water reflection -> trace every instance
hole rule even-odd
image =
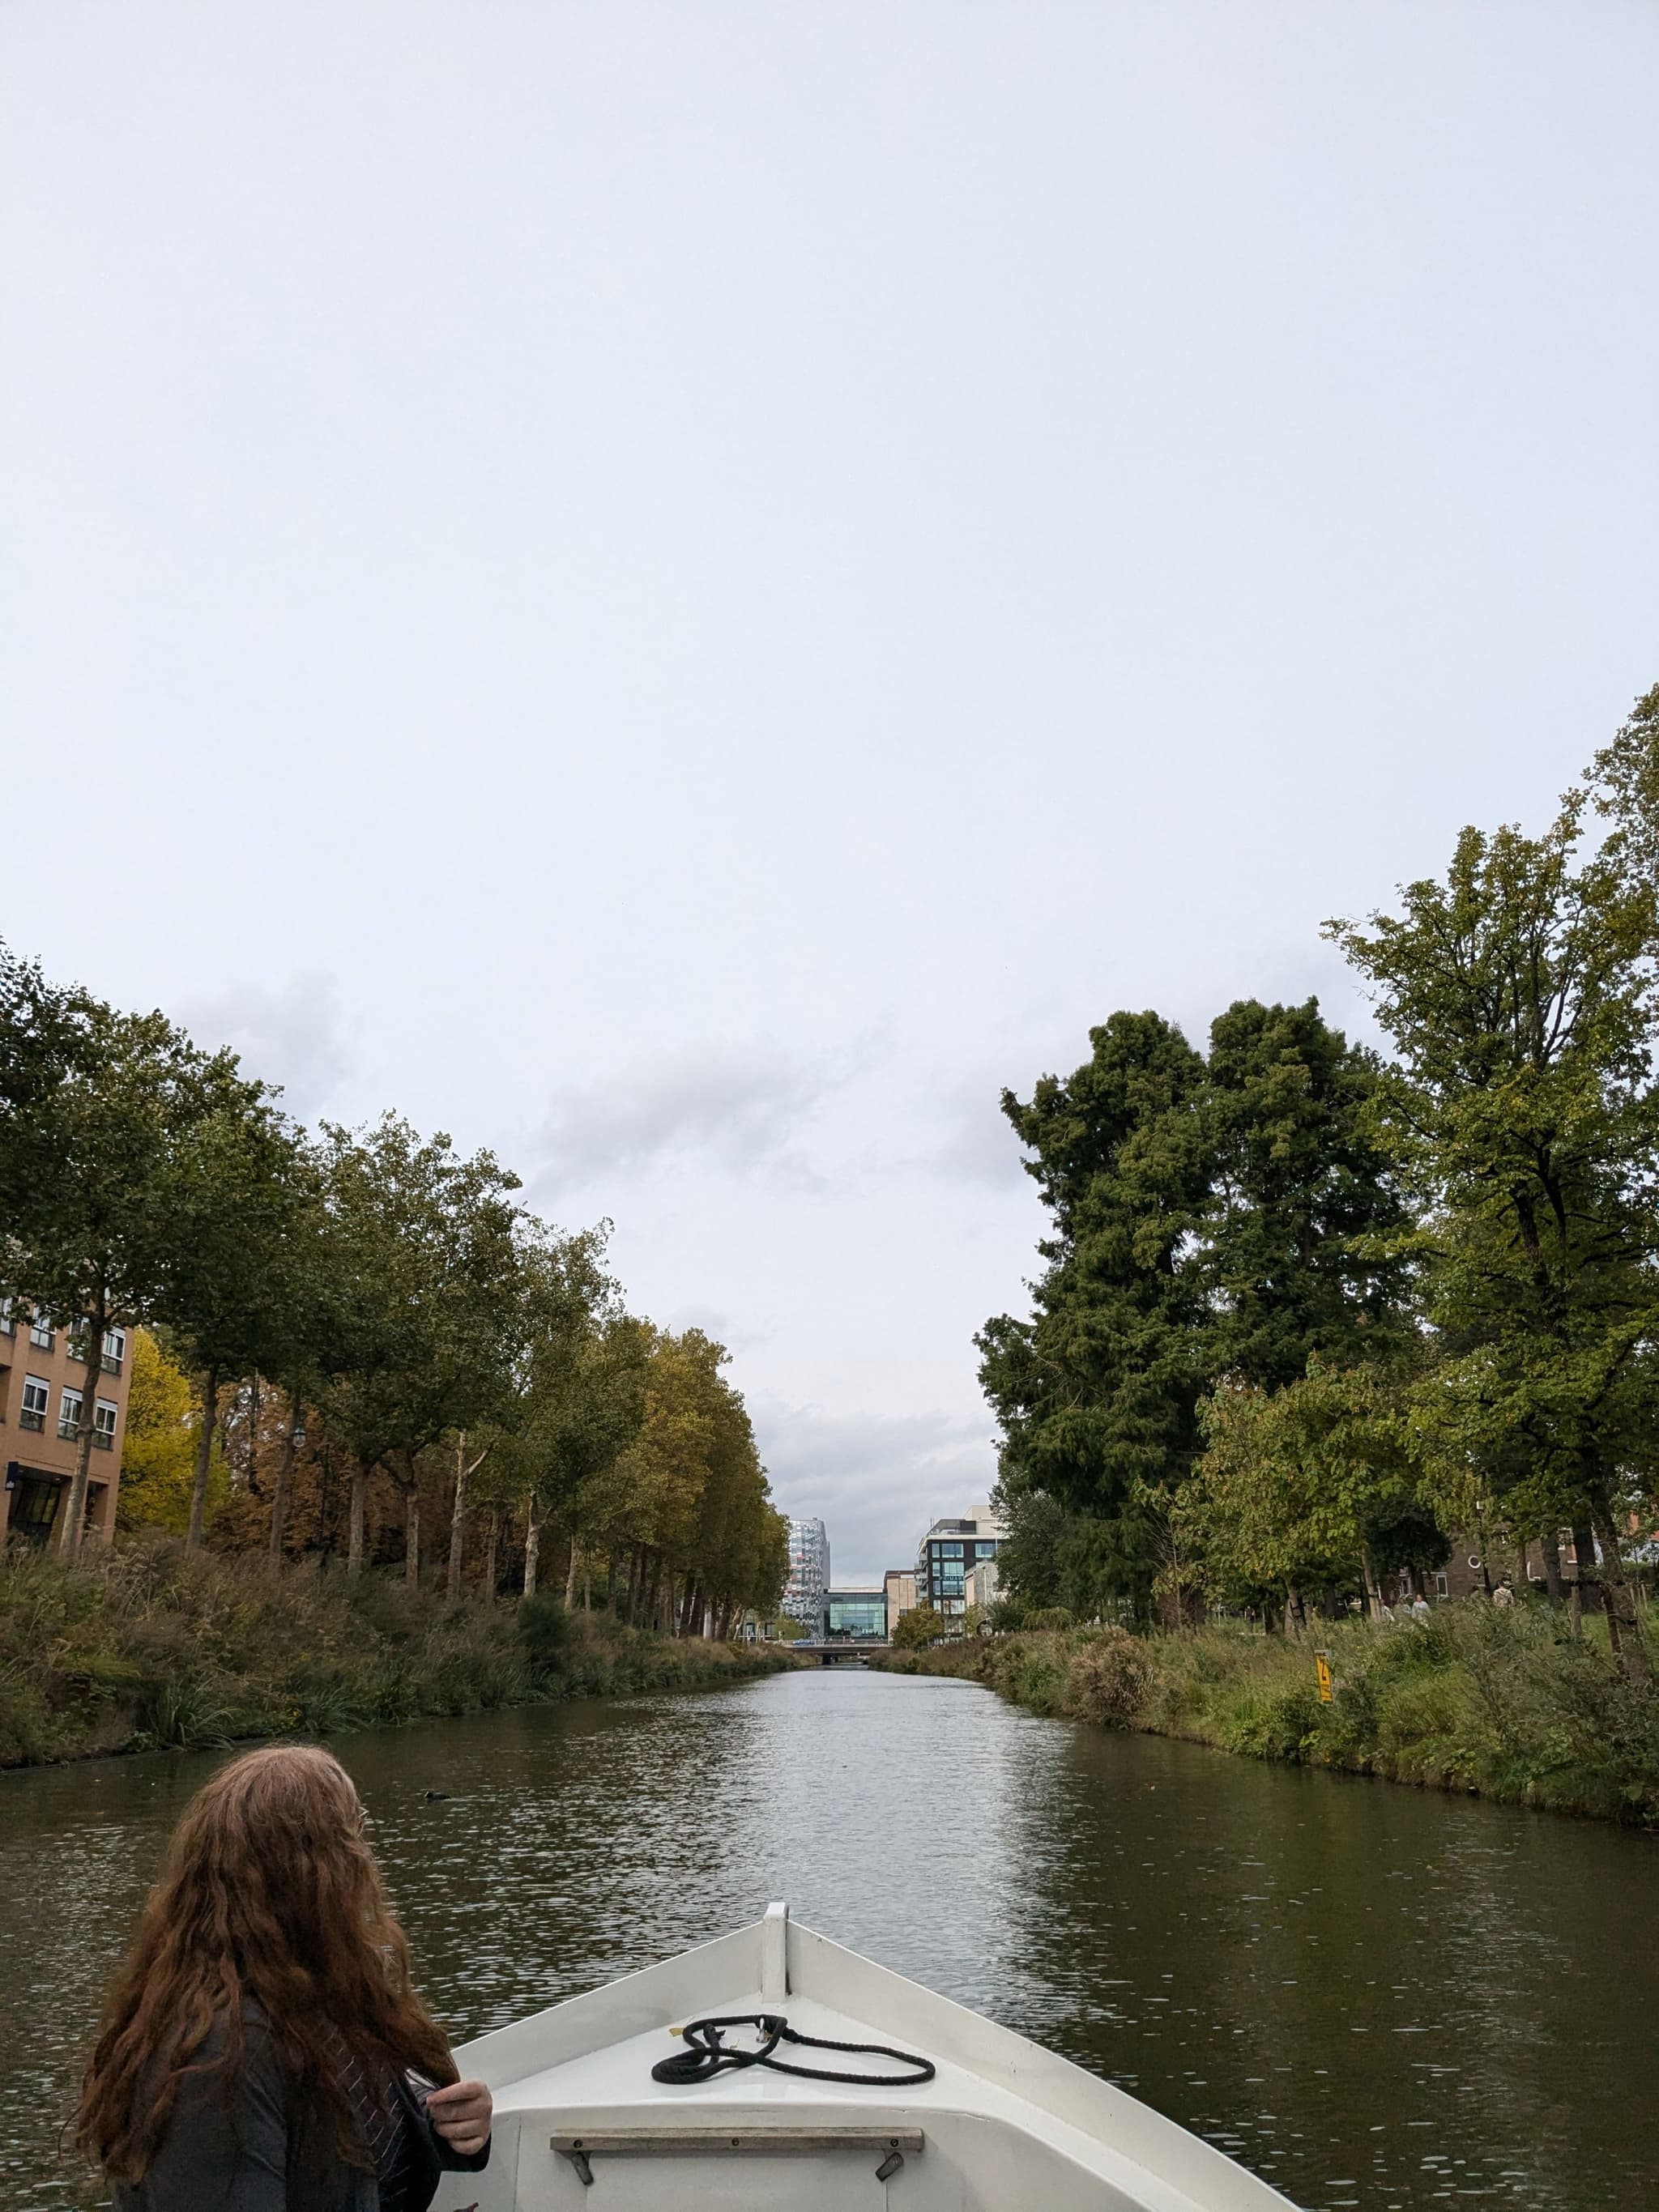
[[[1267,1769],[1158,1740],[1112,1737],[1022,1715],[969,1685],[837,1672],[782,1677],[732,1692],[532,1711],[356,1737],[340,1747],[372,1811],[374,1836],[430,1994],[457,2039],[723,1931],[783,1895],[800,1918],[1103,2072],[1267,2174],[1304,2206],[1408,2211],[1476,2197],[1536,2212],[1611,2212],[1645,2202],[1650,2164],[1644,2117],[1659,1977],[1645,1934],[1654,1846],[1644,1838],[1455,1799]],[[98,1999],[176,1812],[212,1761],[151,1759],[0,1780],[0,2206],[37,2209],[98,2202],[54,2144]]]

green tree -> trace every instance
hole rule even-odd
[[[1407,885],[1401,914],[1327,926],[1368,982],[1400,1059],[1377,1091],[1377,1125],[1416,1189],[1424,1218],[1411,1241],[1445,1358],[1415,1395],[1415,1420],[1429,1477],[1455,1514],[1484,1494],[1532,1534],[1565,1512],[1601,1541],[1611,1634],[1629,1673],[1644,1679],[1650,1671],[1622,1548],[1630,1486],[1651,1481],[1659,1449],[1659,1178],[1655,1176],[1659,1113],[1649,1052],[1655,1014],[1655,890],[1620,839],[1583,855],[1584,799],[1572,793],[1544,836],[1464,830],[1446,878]]]
[[[1213,1024],[1206,1060],[1155,1015],[1118,1015],[1092,1033],[1093,1059],[1064,1084],[1045,1077],[1029,1107],[1004,1099],[1054,1223],[1031,1322],[993,1321],[980,1337],[982,1382],[1004,1428],[1000,1493],[1013,1528],[1004,1568],[1010,1589],[1029,1604],[1062,1604],[1087,1618],[1128,1598],[1144,1613],[1156,1593],[1179,1618],[1186,1599],[1185,1542],[1172,1506],[1200,1449],[1201,1401],[1223,1379],[1269,1388],[1295,1381],[1310,1363],[1376,1358],[1402,1333],[1410,1263],[1398,1240],[1406,1207],[1368,1118],[1377,1065],[1322,1020],[1316,1001],[1290,1007],[1238,1001]]]
[[[1206,1372],[1268,1389],[1293,1382],[1307,1373],[1310,1359],[1341,1365],[1378,1357],[1379,1340],[1397,1340],[1404,1323],[1410,1271],[1397,1236],[1408,1217],[1388,1152],[1378,1143],[1370,1115],[1379,1063],[1323,1020],[1314,999],[1295,1006],[1237,1001],[1212,1024],[1203,1093],[1212,1186],[1197,1236],[1212,1325]]]
[[[1290,1613],[1302,1614],[1307,1591],[1359,1577],[1373,1618],[1382,1615],[1381,1572],[1400,1563],[1404,1531],[1415,1530],[1433,1564],[1444,1556],[1443,1540],[1418,1511],[1412,1427],[1401,1397],[1376,1364],[1340,1369],[1315,1364],[1309,1374],[1276,1390],[1225,1383],[1206,1401],[1202,1415],[1207,1449],[1173,1510],[1177,1530],[1191,1548],[1212,1595],[1224,1601],[1278,1595]]]
[[[199,1378],[200,1403],[194,1485],[187,1531],[188,1546],[200,1545],[205,1528],[211,1460],[221,1386],[269,1372],[294,1372],[303,1357],[295,1334],[301,1314],[297,1279],[305,1157],[295,1130],[261,1085],[226,1073],[216,1084],[211,1108],[180,1133],[169,1164],[165,1191],[169,1236],[158,1306]]]
[[[525,1260],[525,1355],[490,1468],[489,1491],[492,1503],[522,1509],[526,1527],[525,1595],[537,1595],[543,1528],[550,1517],[562,1523],[570,1539],[565,1597],[574,1600],[579,1534],[598,1486],[638,1436],[643,1416],[648,1331],[623,1310],[617,1287],[605,1267],[605,1225],[566,1239],[541,1232],[527,1245]]]
[[[480,1428],[507,1413],[525,1352],[526,1308],[520,1210],[510,1197],[520,1183],[487,1151],[462,1159],[446,1134],[422,1140],[406,1122],[390,1114],[361,1134],[325,1123],[318,1152],[324,1194],[319,1255],[336,1288],[317,1389],[325,1420],[354,1455],[348,1571],[358,1573],[363,1562],[365,1486],[376,1468],[388,1472],[404,1499],[406,1577],[414,1584],[420,1575],[420,1459],[448,1436]]]
[[[100,1348],[112,1324],[137,1324],[168,1299],[190,1233],[179,1213],[191,1200],[205,1131],[258,1108],[262,1089],[240,1079],[232,1054],[205,1055],[160,1013],[123,1015],[81,990],[55,991],[0,951],[0,1002],[15,1030],[4,1051],[11,1091],[0,1097],[0,1186],[9,1195],[10,1237],[3,1262],[6,1290],[21,1296],[85,1343],[88,1362],[75,1466],[58,1541],[64,1559],[78,1556],[86,1518]]]
[[[909,1650],[921,1649],[947,1635],[948,1624],[944,1617],[932,1606],[919,1606],[902,1613],[894,1629],[892,1641],[896,1649]]]
[[[45,977],[38,963],[21,960],[0,939],[0,1218],[13,1237],[32,1213],[41,1191],[50,1187],[63,1170],[53,1143],[58,1095],[80,1043],[85,995],[54,986]],[[0,1267],[13,1267],[15,1262],[0,1252]]]
[[[1093,1056],[1068,1079],[1042,1078],[1029,1104],[1005,1091],[1002,1106],[1019,1139],[1036,1157],[1029,1164],[1054,1227],[1038,1249],[1047,1267],[1033,1287],[1035,1312],[1029,1322],[1006,1316],[989,1321],[979,1337],[981,1384],[1002,1427],[1001,1485],[1005,1498],[1038,1492],[1099,1523],[1102,1579],[1113,1589],[1147,1603],[1157,1560],[1141,1498],[1171,1492],[1184,1477],[1199,1447],[1196,1407],[1206,1377],[1206,1288],[1190,1256],[1211,1184],[1201,1104],[1204,1062],[1173,1025],[1152,1013],[1118,1013],[1091,1033]]]

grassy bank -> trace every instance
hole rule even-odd
[[[566,1615],[555,1601],[448,1602],[375,1574],[349,1585],[343,1574],[292,1569],[276,1577],[263,1564],[189,1554],[176,1540],[124,1540],[111,1553],[71,1570],[32,1553],[0,1559],[0,1766],[29,1765],[105,1752],[219,1746],[234,1741],[293,1733],[325,1735],[382,1723],[577,1697],[714,1685],[793,1663],[779,1652],[668,1638],[626,1628],[602,1616]]]
[[[1504,1610],[1474,1603],[1441,1607],[1424,1623],[1331,1625],[1301,1645],[1221,1626],[1184,1636],[1132,1637],[1118,1628],[969,1639],[881,1662],[898,1670],[974,1678],[1033,1711],[1181,1737],[1259,1759],[1332,1768],[1650,1826],[1659,1826],[1659,1695],[1631,1688],[1595,1641],[1574,1642],[1563,1619],[1538,1606]],[[1320,1702],[1312,1655],[1316,1644],[1330,1653],[1336,1688],[1331,1704]]]

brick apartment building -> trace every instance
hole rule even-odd
[[[88,1529],[104,1541],[112,1534],[130,1381],[131,1335],[121,1328],[107,1330],[96,1361],[91,1360],[85,1329],[65,1330],[0,1300],[0,1459],[4,1464],[3,1491],[0,1491],[0,1544],[15,1538],[44,1547],[60,1530],[59,1516],[72,1480],[82,1419],[91,1419],[94,1425],[88,1495]]]

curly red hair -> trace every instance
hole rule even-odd
[[[260,1748],[229,1761],[196,1794],[181,1818],[126,1960],[112,1982],[82,2089],[76,2135],[112,2181],[141,2179],[166,2130],[182,2078],[193,2069],[216,2023],[223,2028],[224,2054],[212,2063],[233,2077],[244,2059],[244,2003],[258,2007],[301,2108],[329,2114],[342,2154],[361,2163],[358,2126],[338,2085],[341,2043],[357,2057],[370,2082],[412,2067],[439,2083],[457,2078],[447,2041],[411,1985],[407,1942],[386,1903],[353,1784],[337,1760],[319,1747]]]

